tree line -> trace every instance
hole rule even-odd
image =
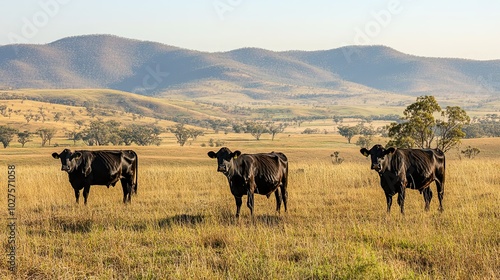
[[[75,128],[65,132],[66,139],[71,140],[75,146],[78,141],[82,141],[88,146],[119,145],[130,145],[134,143],[140,146],[156,145],[160,145],[161,141],[160,134],[167,132],[173,133],[179,145],[183,146],[190,140],[195,140],[199,136],[204,135],[204,129],[188,128],[182,122],[171,127],[163,128],[154,124],[130,124],[124,125],[117,121],[113,120],[104,121],[99,119],[91,121],[89,125],[85,126],[82,121],[75,121]],[[5,148],[9,146],[16,135],[23,148],[27,142],[32,142],[34,137],[40,137],[41,146],[50,145],[52,139],[58,131],[56,128],[41,128],[33,132],[23,131],[7,126],[0,126],[0,140]],[[277,134],[282,133],[288,125],[287,123],[264,122],[248,121],[242,124],[233,123],[233,128],[236,133],[249,133],[258,141],[264,133],[270,134],[273,141]]]
[[[87,126],[80,130],[74,129],[65,133],[66,138],[75,142],[82,140],[87,146],[116,145],[130,145],[134,143],[141,146],[152,145],[159,145],[161,141],[159,135],[165,130],[158,126],[153,124],[133,124],[123,125],[119,122],[111,120],[109,121],[94,120]],[[51,141],[58,131],[56,128],[40,128],[33,132],[27,131],[21,131],[12,127],[0,125],[0,140],[4,148],[8,147],[16,135],[18,141],[23,148],[26,143],[34,141],[34,137],[40,137],[41,146],[51,145]]]

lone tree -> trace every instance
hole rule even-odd
[[[461,138],[465,137],[465,133],[463,133],[462,128],[465,124],[469,123],[470,119],[464,110],[459,107],[448,107],[443,111],[433,96],[422,96],[417,98],[416,102],[408,106],[403,113],[405,117],[402,117],[403,122],[399,123],[391,123],[388,127],[388,135],[391,139],[387,145],[404,148],[432,148],[433,144],[445,152],[459,143]],[[434,113],[440,113],[445,120],[435,120]]]
[[[94,146],[108,145],[110,142],[116,144],[122,139],[119,136],[119,128],[121,123],[113,120],[106,121],[106,122],[99,120],[90,121],[90,125],[82,131],[82,139],[86,145],[90,146]]]
[[[437,123],[438,132],[437,147],[444,151],[447,151],[461,142],[459,141],[467,135],[463,130],[464,126],[470,123],[470,118],[463,109],[457,106],[452,107],[448,106],[444,112],[442,112],[442,116],[446,120],[438,120]]]
[[[50,142],[53,137],[57,131],[55,128],[41,128],[37,130],[37,134],[41,137],[42,140],[41,144],[43,148],[47,142],[48,142],[50,146]]]
[[[76,142],[82,139],[82,133],[77,131],[76,130],[76,129],[71,130],[73,131],[69,131],[65,134],[68,140],[72,140],[74,145],[76,145]]]
[[[362,123],[358,125],[358,126],[360,130],[360,136],[357,141],[355,145],[366,148],[370,148],[372,144],[373,140],[373,136],[377,133],[376,132],[371,125],[367,127],[365,126]]]
[[[0,141],[3,145],[4,148],[8,147],[14,136],[18,131],[17,129],[7,126],[0,125]]]
[[[261,135],[264,133],[268,132],[268,130],[266,126],[263,123],[259,122],[246,122],[246,132],[249,132],[256,140],[260,140]]]
[[[348,126],[339,126],[338,129],[339,134],[344,137],[347,138],[349,145],[351,142],[351,140],[354,136],[359,134],[361,130],[360,127],[361,126],[352,126],[354,127]]]
[[[192,138],[194,142],[196,140],[198,136],[202,136],[204,135],[204,131],[199,129],[196,129],[192,128],[194,129],[189,129],[188,131],[190,138]]]
[[[24,147],[26,143],[33,141],[30,139],[32,135],[27,131],[23,131],[25,132],[18,132],[17,134],[18,138],[18,142],[21,143],[22,147]]]
[[[273,141],[276,135],[283,132],[287,126],[287,124],[285,123],[281,123],[277,124],[272,122],[269,122],[267,125],[267,130],[270,135],[271,133],[272,138],[272,142]]]
[[[179,123],[174,126],[175,127],[170,127],[168,130],[174,134],[177,140],[177,143],[181,144],[179,145],[183,147],[188,140],[191,135],[190,136],[190,131],[189,129],[184,127],[184,124],[180,123]]]
[[[155,145],[159,146],[161,142],[161,138],[159,136],[163,131],[163,129],[153,124],[143,125],[132,124],[127,127],[131,131],[132,141],[140,146]]]
[[[342,123],[343,119],[343,117],[336,115],[334,115],[333,118],[332,118],[336,125],[339,125],[337,124]]]

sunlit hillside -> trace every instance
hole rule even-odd
[[[395,104],[408,101],[419,95],[434,95],[451,103],[458,102],[461,106],[480,107],[487,101],[497,98],[500,91],[495,74],[500,72],[500,60],[482,61],[420,57],[405,54],[384,46],[353,46],[321,51],[297,51],[277,52],[254,48],[244,48],[226,52],[210,53],[184,49],[153,42],[134,40],[106,35],[89,35],[64,38],[45,45],[24,44],[0,46],[0,88],[107,88],[145,95],[160,95],[168,98],[205,101],[212,100],[207,96],[213,96],[214,100],[237,103],[264,102],[320,103],[348,105],[370,104],[374,105]]]

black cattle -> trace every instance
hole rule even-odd
[[[276,210],[279,214],[282,200],[283,201],[286,213],[287,209],[287,192],[288,170],[288,162],[287,158],[283,153],[277,152],[253,154],[243,154],[239,151],[231,152],[228,148],[223,147],[216,153],[212,151],[208,152],[209,158],[217,158],[217,171],[222,173],[227,177],[231,192],[235,198],[237,208],[235,217],[239,217],[243,195],[248,195],[247,205],[253,216],[254,200],[254,194],[266,195],[268,199],[274,191],[276,199]]]
[[[390,148],[386,149],[379,145],[375,145],[369,150],[363,148],[359,151],[366,157],[371,156],[371,169],[377,171],[380,177],[380,183],[385,192],[387,203],[387,212],[390,212],[392,201],[392,195],[398,194],[398,203],[401,209],[401,213],[404,213],[405,188],[418,189],[423,196],[425,203],[425,210],[428,211],[432,196],[432,192],[429,186],[432,182],[436,182],[439,202],[439,210],[443,212],[442,201],[444,192],[445,174],[445,155],[440,149],[402,149]]]
[[[93,151],[81,150],[73,152],[68,149],[64,149],[60,154],[54,153],[51,155],[56,159],[60,159],[62,164],[61,170],[67,172],[69,176],[69,180],[75,192],[76,202],[79,203],[80,190],[83,189],[84,203],[87,204],[87,199],[89,194],[90,186],[95,185],[115,186],[118,181],[121,181],[124,196],[123,201],[125,203],[131,201],[131,197],[132,191],[137,194],[138,160],[138,156],[133,150],[111,150]]]

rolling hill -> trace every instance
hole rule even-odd
[[[104,88],[170,98],[231,101],[273,101],[284,100],[301,102],[309,99],[332,102],[358,100],[389,100],[393,101],[414,99],[415,96],[427,94],[450,99],[481,99],[495,97],[500,93],[500,60],[481,61],[447,58],[431,58],[408,55],[384,46],[353,46],[321,51],[295,51],[277,52],[254,48],[239,49],[227,52],[212,53],[189,50],[153,42],[128,39],[109,35],[88,35],[66,38],[44,45],[12,45],[0,46],[0,88]]]

